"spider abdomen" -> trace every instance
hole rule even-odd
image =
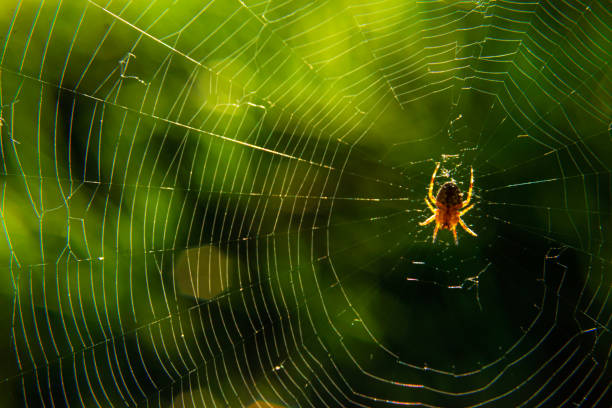
[[[436,203],[438,207],[443,206],[449,209],[455,207],[460,207],[462,204],[462,195],[458,187],[455,183],[451,182],[446,182],[440,189],[436,197]]]
[[[457,185],[452,182],[446,182],[440,189],[436,197],[436,205],[438,209],[437,212],[436,221],[441,229],[452,229],[458,222],[458,211],[462,204],[462,195]]]

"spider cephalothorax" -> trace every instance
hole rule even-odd
[[[466,200],[462,201],[462,194],[457,185],[453,182],[446,182],[440,189],[436,197],[433,196],[433,190],[435,177],[440,165],[438,162],[432,176],[428,191],[428,196],[424,197],[426,202],[433,215],[423,222],[418,224],[422,226],[429,224],[435,220],[436,224],[433,235],[433,241],[435,242],[438,230],[441,229],[447,229],[452,231],[456,244],[458,243],[457,238],[456,227],[458,223],[467,232],[474,236],[478,236],[462,221],[461,216],[470,210],[474,204],[468,205],[471,200],[474,177],[473,174],[473,169],[471,169],[471,175],[470,184]]]

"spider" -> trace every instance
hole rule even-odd
[[[466,201],[462,201],[462,194],[457,185],[453,182],[446,182],[439,190],[436,197],[433,196],[433,190],[435,177],[440,165],[439,161],[432,175],[428,191],[428,196],[425,197],[425,201],[430,209],[434,214],[424,221],[418,224],[422,226],[429,224],[435,220],[436,224],[433,234],[433,242],[435,242],[438,230],[440,229],[448,229],[452,231],[456,245],[458,244],[456,228],[458,223],[464,230],[473,236],[477,236],[464,222],[460,217],[471,209],[474,204],[470,204],[474,179],[472,168],[470,183]]]

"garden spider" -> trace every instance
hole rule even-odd
[[[438,230],[440,229],[448,229],[452,231],[456,245],[458,244],[456,228],[458,223],[464,230],[474,236],[478,236],[464,222],[460,217],[472,208],[474,204],[470,204],[474,179],[472,168],[470,183],[466,201],[462,201],[462,194],[457,185],[453,182],[446,182],[439,190],[436,197],[433,196],[433,191],[435,176],[441,164],[438,162],[432,176],[428,191],[428,196],[424,197],[426,202],[433,215],[426,220],[418,224],[422,226],[429,224],[435,220],[436,224],[433,234],[433,242],[435,242]]]

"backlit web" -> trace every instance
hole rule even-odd
[[[208,1],[9,0],[0,3],[1,193],[0,197],[2,338],[0,372],[3,406],[352,407],[407,405],[467,407],[606,406],[610,400],[612,217],[612,9],[609,1],[212,0]],[[423,199],[436,163],[441,162],[435,188],[452,179],[465,193],[471,168],[475,169],[474,208],[462,217],[478,238],[460,229],[458,247],[447,230],[432,244],[433,225],[417,225],[431,215]]]

